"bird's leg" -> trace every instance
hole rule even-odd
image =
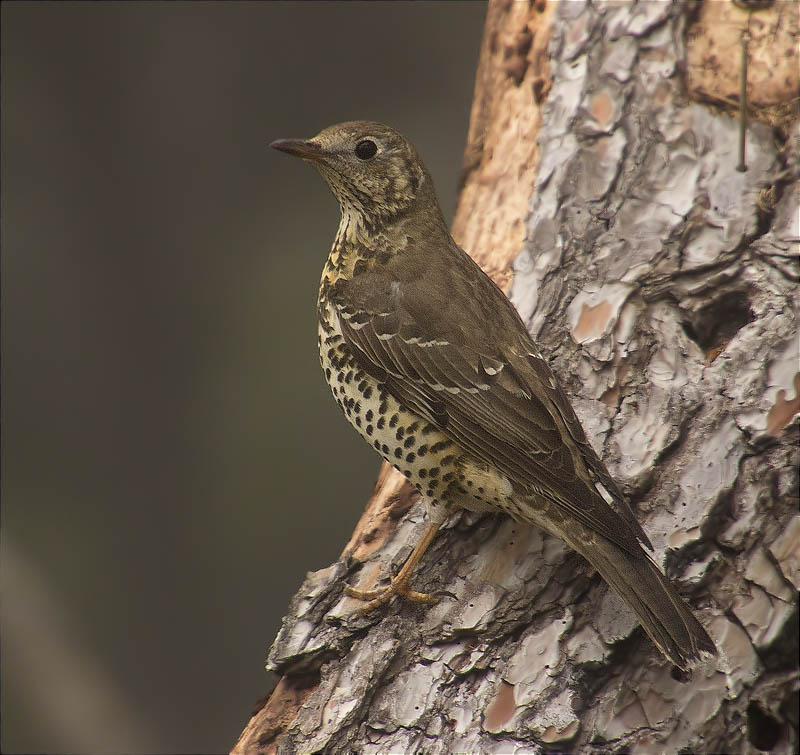
[[[439,598],[429,594],[414,591],[409,586],[411,577],[416,567],[436,535],[441,525],[441,522],[433,522],[428,525],[426,530],[401,569],[386,588],[374,590],[358,590],[348,586],[344,588],[346,595],[360,600],[369,601],[362,611],[367,612],[390,601],[396,594],[413,601],[430,604],[438,603]]]

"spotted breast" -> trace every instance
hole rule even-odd
[[[321,367],[334,398],[351,424],[368,443],[387,461],[406,476],[425,498],[432,517],[445,519],[449,508],[448,502],[457,487],[459,475],[456,467],[461,455],[453,442],[435,425],[419,417],[400,404],[388,391],[383,383],[361,370],[346,343],[339,324],[339,315],[332,303],[321,297],[318,305],[319,317],[318,336]]]

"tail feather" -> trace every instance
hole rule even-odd
[[[634,556],[601,536],[593,535],[582,543],[568,542],[571,546],[587,559],[635,612],[641,624],[654,643],[671,662],[685,671],[705,653],[716,655],[715,645],[689,607],[647,554],[643,550],[640,556]]]

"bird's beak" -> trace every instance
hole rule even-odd
[[[307,160],[317,161],[321,159],[324,154],[322,149],[319,144],[311,140],[287,139],[279,139],[271,143],[270,147]]]

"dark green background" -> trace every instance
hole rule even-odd
[[[265,147],[273,138],[310,136],[330,123],[353,118],[385,120],[413,138],[437,181],[446,215],[452,217],[485,9],[482,2],[235,4],[5,3],[2,12],[2,752],[206,752],[228,750],[269,682],[262,665],[283,611],[306,571],[324,567],[337,558],[372,489],[378,460],[341,418],[320,374],[316,355],[315,300],[321,268],[339,218],[334,201],[313,168]]]

